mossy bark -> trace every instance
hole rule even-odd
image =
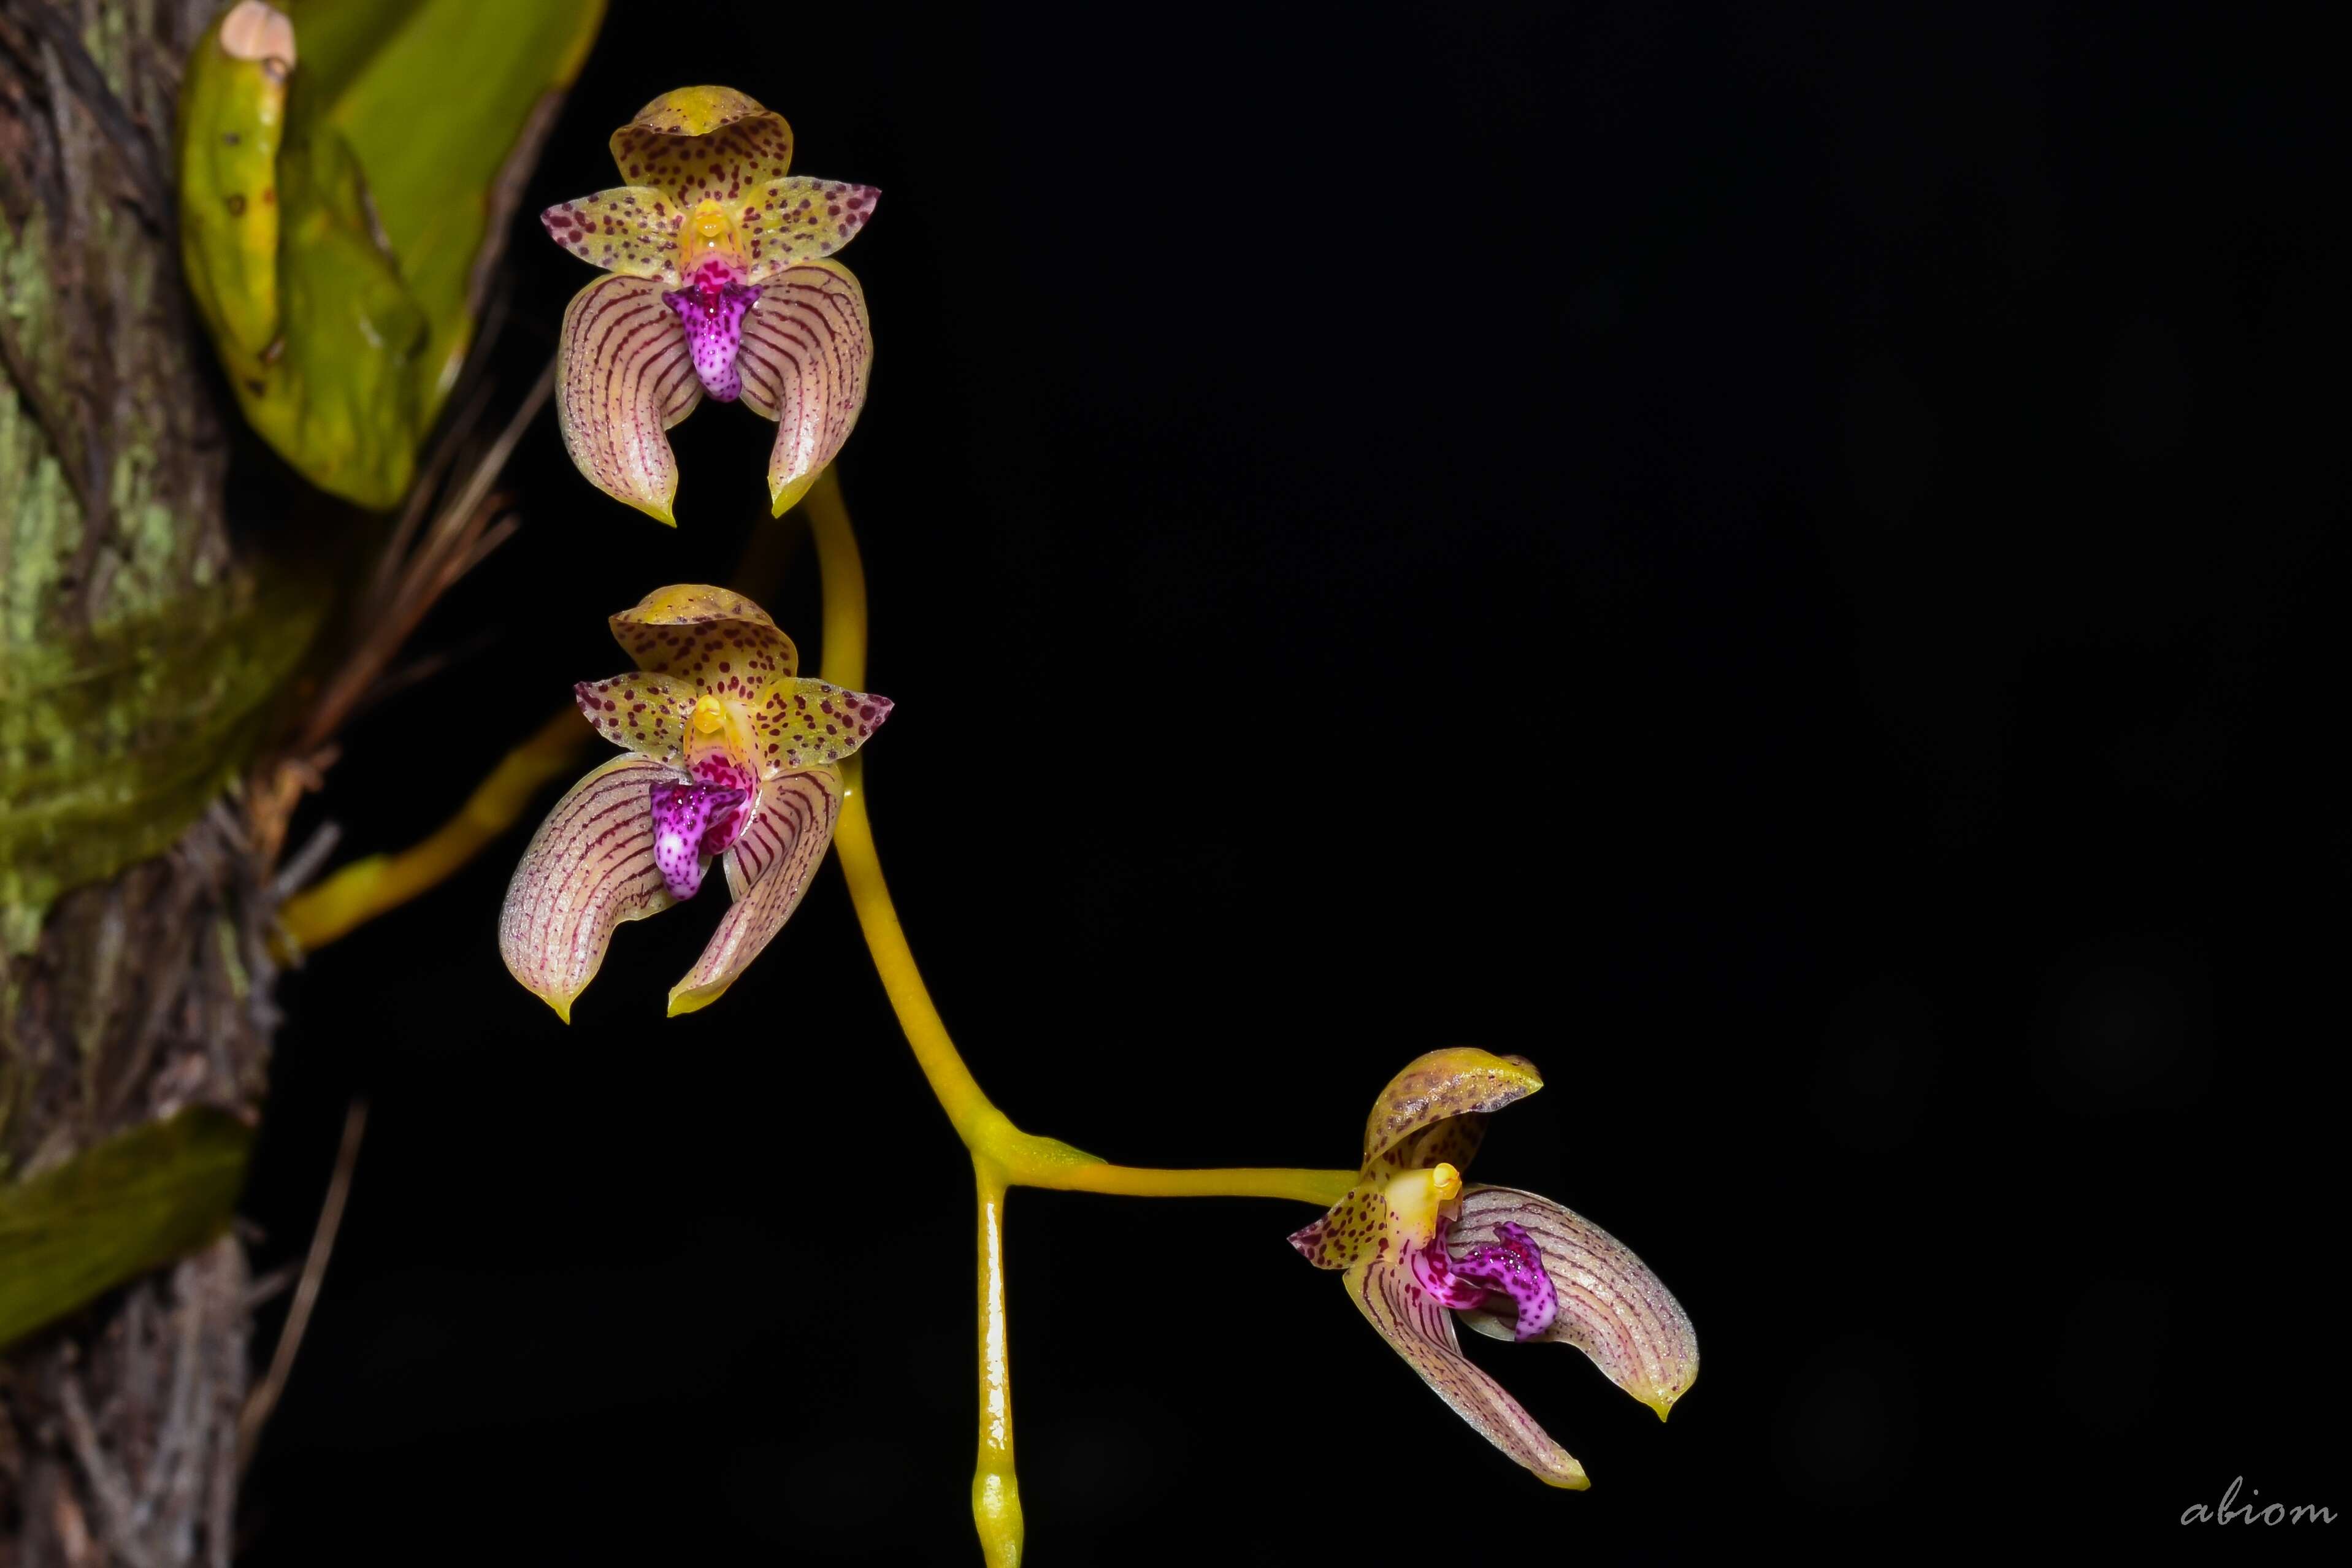
[[[168,191],[176,71],[218,0],[0,0],[0,1185],[58,1169],[111,1136],[196,1105],[257,1117],[270,1035],[269,886],[241,816],[224,800],[309,639],[317,615],[249,559],[225,511],[226,427],[183,295]],[[0,1565],[228,1563],[248,1309],[242,1251],[226,1237],[0,1352]]]

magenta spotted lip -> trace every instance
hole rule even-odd
[[[738,366],[744,314],[757,302],[761,290],[729,281],[711,285],[698,283],[679,291],[662,294],[663,302],[677,315],[685,330],[695,371],[707,394],[715,401],[732,402],[740,397],[743,384]]]
[[[681,783],[664,780],[652,785],[648,796],[656,831],[656,860],[670,893],[679,900],[692,898],[698,890],[710,859],[731,846],[747,822],[742,808],[749,798],[745,789],[697,781]]]

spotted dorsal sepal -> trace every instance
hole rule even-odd
[[[763,703],[774,687],[789,687],[797,672],[797,655],[793,643],[756,603],[731,590],[707,584],[679,584],[656,591],[632,608],[609,618],[614,638],[643,671],[674,676],[703,691]]]
[[[1384,1089],[1367,1121],[1363,1157],[1365,1169],[1420,1167],[1452,1155],[1424,1141],[1412,1146],[1408,1158],[1386,1158],[1423,1130],[1455,1117],[1488,1114],[1541,1088],[1543,1079],[1524,1058],[1496,1055],[1476,1048],[1458,1047],[1429,1052],[1409,1063]],[[1466,1155],[1452,1163],[1465,1164]]]
[[[788,173],[793,146],[792,131],[783,119],[739,91],[719,86],[679,89],[653,100],[610,139],[611,150],[623,176],[632,183],[657,187],[690,204],[708,198],[739,204],[763,185]]]

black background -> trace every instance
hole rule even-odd
[[[1370,1096],[1412,1055],[1456,1041],[1530,1054],[1550,1087],[1497,1122],[1476,1174],[1558,1196],[1636,1248],[1692,1312],[1706,1364],[1665,1427],[1565,1351],[1474,1346],[1594,1476],[1587,1495],[1548,1493],[1454,1419],[1281,1238],[1308,1213],[1274,1201],[1152,1202],[1022,1193],[1010,1228],[1017,1437],[1035,1563],[1294,1562],[1367,1550],[1459,1561],[1699,1559],[1782,1542],[1842,1557],[2079,1531],[2146,1549],[2222,1543],[2177,1521],[2244,1477],[2241,1499],[2347,1508],[2336,1354],[2340,1107],[2322,1074],[2345,1045],[2341,716],[2352,558],[2342,526],[2340,182],[2316,42],[2252,17],[2033,7],[1454,10],[1196,5],[1075,16],[673,3],[617,5],[532,188],[530,208],[614,183],[603,138],[659,90],[723,78],[792,119],[799,171],[881,185],[879,215],[850,249],[881,343],[871,399],[841,465],[874,589],[872,684],[900,705],[867,765],[880,849],[929,981],[981,1081],[1020,1123],[1129,1163],[1349,1165]],[[718,916],[712,899],[624,932],[568,1030],[499,966],[494,927],[523,828],[472,870],[294,975],[251,1212],[276,1262],[304,1248],[348,1099],[373,1112],[321,1308],[254,1474],[251,1561],[967,1560],[974,1406],[969,1170],[873,983],[835,873],[719,1006],[665,1022],[662,999]],[[662,582],[725,580],[762,516],[769,425],[710,405],[675,433],[683,476],[675,535],[593,493],[542,420],[510,476],[528,527],[425,630],[461,665],[368,716],[319,805],[363,852],[423,834],[580,680],[624,667],[602,619]],[[523,385],[586,272],[523,217],[503,373]],[[814,564],[803,549],[771,608],[814,656]]]

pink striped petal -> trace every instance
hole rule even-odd
[[[740,242],[748,259],[747,284],[759,285],[790,265],[828,256],[847,244],[871,216],[879,193],[875,187],[796,176],[768,183],[742,209],[739,223]]]
[[[657,280],[613,276],[600,278],[576,295],[566,310],[558,349],[558,411],[562,437],[575,465],[597,488],[674,527],[672,507],[678,478],[666,432],[688,415],[702,396],[685,331],[664,298]]]
[[[745,318],[738,365],[743,402],[780,424],[768,469],[772,515],[780,515],[796,502],[845,443],[863,405],[873,354],[870,322],[860,287],[851,274],[836,263],[814,260],[788,267],[762,282],[758,304]]]
[[[1456,1252],[1493,1242],[1506,1226],[1518,1226],[1534,1244],[1557,1293],[1557,1317],[1533,1338],[1572,1344],[1586,1354],[1610,1380],[1665,1418],[1674,1402],[1689,1389],[1698,1371],[1698,1348],[1691,1321],[1667,1288],[1638,1257],[1601,1228],[1549,1198],[1512,1188],[1473,1186],[1465,1188],[1449,1241]],[[1473,1329],[1495,1338],[1517,1338],[1515,1322],[1483,1312],[1465,1313]]]
[[[628,186],[605,191],[544,209],[541,220],[551,237],[572,254],[609,272],[626,277],[657,279],[672,289],[680,285],[678,233],[685,211],[665,193],[647,186]]]
[[[667,909],[674,902],[656,859],[656,832],[650,796],[655,783],[676,779],[669,769],[645,757],[624,755],[588,774],[559,800],[529,844],[510,883],[500,921],[500,950],[517,981],[549,1003],[567,1023],[571,1003],[597,973],[615,926]]]
[[[761,786],[758,812],[723,859],[734,903],[696,965],[670,991],[669,1016],[698,1010],[718,999],[782,928],[800,901],[829,843],[841,804],[843,785],[838,769],[826,768],[773,778]]]
[[[1368,1321],[1454,1410],[1507,1456],[1550,1486],[1581,1490],[1590,1484],[1583,1469],[1499,1385],[1460,1353],[1452,1312],[1419,1287],[1405,1260],[1388,1258],[1356,1265],[1345,1275],[1350,1296]]]

